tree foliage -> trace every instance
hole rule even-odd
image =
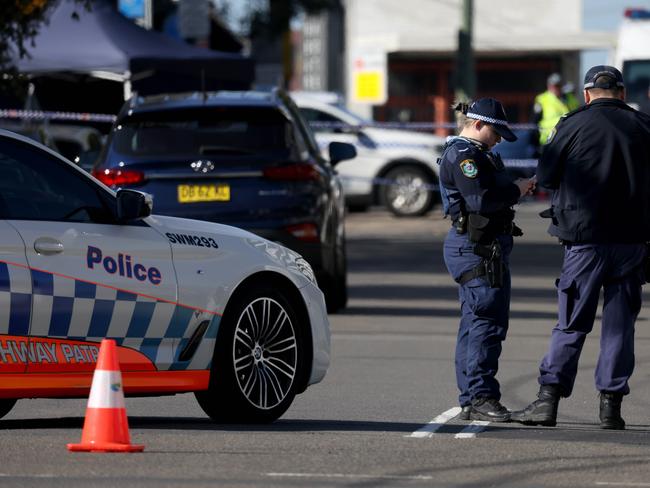
[[[15,87],[20,84],[17,71],[14,65],[16,58],[28,56],[28,49],[40,28],[46,20],[48,13],[57,5],[57,0],[0,0],[0,70],[2,74],[0,78],[0,84],[5,89],[7,85]],[[92,0],[74,0],[82,8],[90,8]]]

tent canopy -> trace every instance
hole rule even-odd
[[[72,0],[61,0],[51,13],[48,22],[41,27],[32,46],[27,46],[28,56],[14,61],[20,72],[37,76],[50,75],[58,73],[71,73],[121,81],[130,81],[134,90],[142,94],[207,89],[248,89],[253,81],[254,73],[252,60],[239,54],[219,52],[191,46],[154,31],[145,30],[117,12],[107,0],[94,0],[90,11]]]

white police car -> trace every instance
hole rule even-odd
[[[296,253],[240,229],[212,223],[151,215],[151,200],[147,195],[130,189],[114,192],[51,150],[25,137],[0,129],[0,417],[6,414],[20,398],[83,397],[88,395],[101,338],[113,338],[117,342],[125,393],[134,396],[194,392],[203,410],[217,421],[267,422],[276,419],[289,407],[295,395],[324,377],[329,363],[329,328],[322,292],[317,288],[310,266]]]
[[[324,149],[332,142],[343,142],[353,144],[357,151],[357,157],[337,164],[336,170],[341,177],[346,201],[350,208],[364,209],[372,204],[382,204],[396,216],[414,216],[423,215],[430,211],[439,199],[439,194],[436,190],[438,181],[438,166],[436,162],[441,153],[446,138],[412,131],[367,127],[368,122],[345,109],[336,94],[317,92],[291,92],[292,96],[304,118],[310,123],[320,146]]]

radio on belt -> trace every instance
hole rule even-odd
[[[128,278],[134,278],[139,281],[149,281],[154,285],[160,284],[162,280],[161,271],[155,267],[146,268],[142,263],[133,263],[131,255],[119,253],[117,258],[109,256],[103,256],[102,250],[96,247],[88,246],[87,253],[87,267],[93,270],[96,264],[101,264],[106,272],[110,274],[116,274]]]

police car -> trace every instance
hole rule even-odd
[[[412,131],[369,127],[369,123],[346,109],[339,98],[333,93],[292,92],[291,96],[297,104],[302,115],[312,126],[318,143],[325,150],[331,142],[349,143],[355,146],[358,157],[337,164],[336,169],[342,180],[346,202],[351,209],[364,210],[370,205],[381,204],[397,217],[408,217],[424,215],[430,211],[439,200],[439,193],[435,191],[438,181],[438,166],[436,162],[441,153],[445,141],[444,137]]]
[[[51,150],[20,135],[0,129],[0,416],[6,415],[20,398],[87,397],[102,337],[116,340],[126,396],[157,395],[194,392],[202,409],[217,421],[266,422],[274,420],[287,410],[295,395],[324,378],[329,362],[329,328],[323,297],[308,263],[293,251],[238,228],[200,221],[151,215],[151,197],[135,190],[113,191]]]

